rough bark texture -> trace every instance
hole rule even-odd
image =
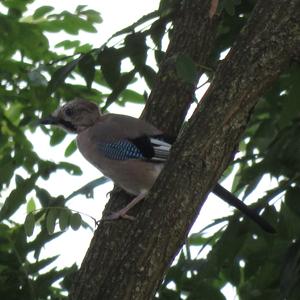
[[[299,45],[300,33],[300,0],[265,1],[261,0],[257,4],[252,16],[230,52],[218,69],[213,82],[174,148],[166,167],[157,181],[148,198],[135,209],[133,214],[137,214],[136,222],[124,221],[100,223],[71,290],[70,299],[85,300],[135,299],[140,300],[152,299],[164,273],[183,243],[208,193],[227,166],[246,125],[249,116],[259,97],[268,87],[290,60],[296,44]],[[172,126],[179,128],[171,111],[177,105],[182,105],[183,98],[190,97],[193,90],[182,90],[181,82],[172,81],[167,73],[166,82],[158,83],[157,90],[152,92],[151,106],[145,116],[157,124],[162,124],[160,114],[165,118],[170,118]],[[203,1],[185,1],[197,6],[196,2],[203,7]],[[209,5],[205,5],[206,12],[208,16]],[[191,30],[199,30],[190,24]],[[168,108],[174,100],[174,107]],[[185,47],[190,47],[187,39]],[[189,15],[185,15],[187,19],[191,21]],[[182,41],[178,37],[177,44]],[[209,30],[205,35],[210,35]]]
[[[184,7],[175,15],[173,32],[171,38],[166,54],[166,58],[160,66],[156,85],[152,91],[146,104],[146,108],[142,114],[142,118],[146,119],[153,124],[165,132],[176,137],[185,118],[187,112],[191,104],[194,100],[195,85],[187,83],[177,76],[175,62],[178,55],[185,54],[192,58],[198,67],[198,78],[205,72],[200,66],[206,66],[212,49],[217,32],[217,27],[219,23],[219,18],[217,17],[210,19],[207,12],[210,10],[210,1],[184,1]]]

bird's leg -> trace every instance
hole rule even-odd
[[[121,218],[133,220],[136,219],[132,216],[128,215],[127,214],[128,211],[142,200],[145,198],[146,194],[147,193],[141,193],[132,200],[131,201],[130,203],[123,208],[116,212],[113,212],[113,213],[104,219],[109,220],[113,220]]]

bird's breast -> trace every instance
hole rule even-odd
[[[77,136],[77,145],[79,150],[85,158],[87,160],[98,169],[107,177],[108,177],[118,185],[131,194],[137,195],[142,192],[150,190],[163,167],[163,163],[155,163],[137,159],[117,160],[109,159],[103,155],[96,143],[95,144],[89,134],[82,133]]]
[[[97,168],[101,170],[100,171],[104,173],[103,167],[101,168],[103,165],[102,160],[105,159],[102,154],[97,148],[97,144],[93,141],[92,136],[87,132],[83,132],[77,135],[77,145],[78,149],[87,161],[89,162]]]

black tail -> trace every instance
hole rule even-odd
[[[269,233],[276,233],[275,229],[266,221],[263,218],[257,214],[257,212],[251,209],[245,204],[235,196],[224,188],[219,184],[218,184],[213,188],[212,192],[230,205],[233,206],[239,210],[256,223],[264,230]]]

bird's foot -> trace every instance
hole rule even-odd
[[[109,215],[103,218],[102,219],[102,220],[109,221],[120,219],[120,218],[129,220],[134,221],[135,219],[135,217],[128,215],[121,209],[122,210],[116,211],[118,212],[113,212]]]
[[[146,194],[144,193],[140,193],[142,194],[137,195],[128,205],[124,207],[120,210],[116,212],[111,213],[110,215],[103,218],[102,219],[102,220],[107,221],[115,220],[121,218],[129,220],[135,220],[135,217],[128,215],[127,212],[144,198]]]

